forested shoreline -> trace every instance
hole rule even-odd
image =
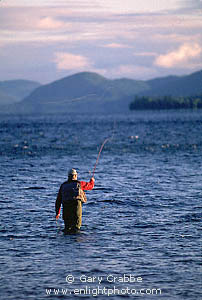
[[[167,96],[161,97],[136,96],[133,102],[131,102],[129,106],[130,110],[157,109],[198,109],[202,108],[202,95],[198,96],[180,97]]]

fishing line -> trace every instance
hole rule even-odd
[[[100,150],[98,154],[96,162],[93,170],[93,174],[92,177],[94,177],[95,172],[99,159],[101,153],[104,146],[110,138],[109,138],[105,139],[105,140],[102,144],[100,148]]]
[[[112,136],[105,139],[100,148],[97,158],[93,171],[93,173],[92,177],[94,177],[95,172],[99,159],[101,153],[103,149],[105,144],[110,140],[113,139],[114,136],[115,122],[114,120],[114,127]]]

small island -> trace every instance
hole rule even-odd
[[[133,102],[131,102],[129,106],[130,110],[159,110],[166,109],[164,110],[173,109],[198,109],[202,108],[202,95],[198,96],[178,97],[169,96],[159,97],[140,96],[136,96]]]

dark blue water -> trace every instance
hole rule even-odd
[[[1,197],[0,230],[1,234],[0,243],[0,299],[78,299],[82,298],[113,299],[131,298],[144,299],[186,299],[193,300],[200,299],[200,258],[201,252],[200,231],[202,187],[202,112],[173,112],[141,112],[124,115],[83,115],[73,116],[59,115],[16,117],[0,116],[0,179]],[[114,136],[105,146],[96,169],[94,190],[87,192],[88,202],[83,208],[83,222],[81,234],[64,236],[62,218],[56,225],[54,205],[59,186],[66,178],[68,169],[73,167],[77,169],[81,180],[89,180],[102,142],[109,136]]]

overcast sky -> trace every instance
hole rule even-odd
[[[31,0],[0,0],[0,80],[21,79],[27,79],[47,83],[81,71],[89,71],[96,72],[108,78],[117,78],[126,77],[136,79],[147,79],[164,76],[189,74],[202,69],[202,0]]]

